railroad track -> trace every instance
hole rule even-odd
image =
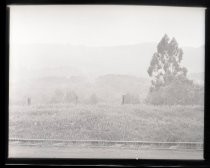
[[[32,139],[14,138],[10,138],[9,140],[9,144],[14,145],[14,144],[23,145],[31,145],[36,146],[40,145],[47,146],[67,146],[78,145],[88,147],[86,146],[93,147],[112,147],[137,148],[147,148],[152,149],[150,148],[161,149],[189,149],[202,150],[203,148],[203,143],[201,142],[165,142],[145,141],[119,141],[99,140],[73,140],[53,139]]]

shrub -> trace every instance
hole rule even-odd
[[[146,102],[151,104],[158,105],[174,105],[178,104],[185,105],[194,105],[198,104],[202,105],[204,102],[204,90],[203,86],[198,85],[193,83],[192,81],[186,80],[175,80],[169,84],[158,89],[153,91],[150,91],[147,98]]]

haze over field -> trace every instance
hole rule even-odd
[[[35,90],[38,86],[41,78],[43,83],[44,78],[54,78],[60,80],[66,80],[60,78],[70,78],[74,76],[81,78],[85,78],[89,83],[93,83],[101,76],[112,74],[119,75],[133,76],[135,78],[140,78],[144,81],[150,81],[147,70],[158,43],[166,32],[171,38],[175,37],[179,45],[184,51],[182,64],[188,69],[189,78],[195,79],[195,72],[199,83],[203,83],[204,61],[204,8],[164,7],[144,6],[102,5],[69,5],[65,6],[59,5],[49,6],[19,6],[11,5],[10,24],[10,83],[11,88],[25,88],[29,87],[28,83],[34,83],[30,86]],[[140,83],[140,88],[144,88]]]
[[[134,75],[140,77],[148,78],[147,70],[153,54],[156,50],[157,43],[143,43],[141,44],[132,45],[101,47],[75,46],[70,45],[52,44],[44,44],[22,45],[11,45],[12,49],[11,53],[10,62],[11,76],[14,71],[15,75],[16,76],[12,76],[11,80],[15,79],[19,77],[28,77],[30,78],[44,76],[63,76],[67,77],[73,75],[84,75],[88,77],[93,78],[97,77],[101,75],[112,74],[119,74]],[[192,73],[204,72],[204,46],[202,46],[197,48],[193,47],[182,47],[184,52],[182,64],[188,69],[190,75]],[[31,71],[31,74],[27,73]]]
[[[22,156],[21,145],[25,146],[32,150],[31,145],[37,149],[46,145],[53,146],[58,150],[70,140],[81,143],[78,148],[94,150],[97,156],[96,142],[103,142],[103,148],[115,152],[117,148],[135,149],[142,156],[142,149],[150,150],[155,146],[159,149],[163,147],[171,152],[185,150],[189,153],[198,149],[202,151],[203,147],[204,109],[204,62],[205,8],[199,8],[121,5],[47,5],[23,6],[10,5],[9,95],[9,156]],[[69,148],[68,157],[75,152],[75,148]],[[129,157],[125,149],[120,155]],[[42,156],[44,150],[38,150],[38,156]],[[115,144],[110,145],[110,141],[120,141]],[[62,157],[55,151],[56,158]],[[94,148],[86,144],[87,140]],[[143,145],[134,141],[143,141]],[[49,157],[53,156],[49,153],[45,153]],[[26,151],[27,157],[31,153]],[[85,156],[81,153],[81,158]]]
[[[151,58],[156,49],[157,43],[144,43],[135,45],[115,46],[97,47],[64,45],[54,44],[14,45],[11,52],[10,63],[10,87],[12,97],[16,97],[16,95],[23,96],[38,94],[42,95],[44,89],[45,95],[52,94],[57,88],[68,88],[77,92],[79,92],[82,97],[86,95],[97,94],[106,97],[108,92],[110,97],[118,96],[118,100],[122,94],[133,93],[139,94],[142,101],[146,96],[150,86],[150,80],[147,71]],[[183,47],[184,54],[183,59],[183,64],[188,70],[188,77],[198,83],[203,85],[204,75],[204,51],[203,47],[193,48],[195,47]],[[103,78],[103,84],[97,82]],[[119,87],[117,91],[115,86]]]
[[[204,14],[204,8],[199,8],[140,6],[130,5],[132,6],[114,5],[69,5],[65,6],[59,5],[49,6],[19,6],[11,5],[10,24],[10,72],[11,76],[10,80],[15,80],[22,77],[27,78],[46,76],[59,76],[84,75],[89,78],[95,78],[102,75],[113,74],[130,75],[140,77],[148,78],[147,69],[153,54],[156,50],[156,46],[166,32],[171,38],[175,37],[180,47],[184,49],[183,65],[187,67],[190,73],[200,73],[204,72]]]

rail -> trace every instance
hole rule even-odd
[[[104,146],[111,147],[109,146],[128,147],[132,147],[151,148],[155,148],[174,149],[180,149],[178,148],[185,149],[193,149],[202,150],[203,148],[203,143],[201,142],[167,142],[147,141],[119,141],[99,140],[74,140],[54,139],[34,139],[14,138],[10,138],[9,141],[9,143],[17,143],[25,145],[46,145],[61,146],[81,144],[87,145],[98,146]]]

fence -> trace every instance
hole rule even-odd
[[[119,141],[99,140],[73,140],[53,139],[26,139],[16,138],[12,138],[8,140],[10,144],[29,145],[35,145],[33,146],[40,145],[63,146],[74,145],[78,145],[97,147],[115,147],[130,148],[147,149],[145,148],[152,149],[170,149],[174,150],[179,149],[188,149],[199,150],[203,150],[203,143],[201,142],[166,142],[138,141]]]

